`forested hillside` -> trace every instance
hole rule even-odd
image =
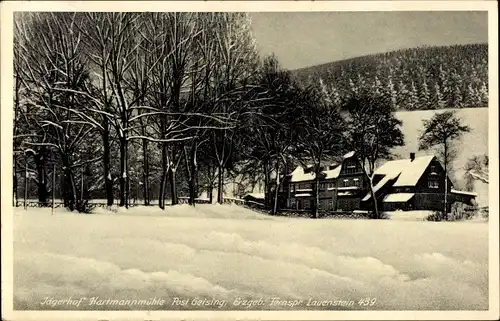
[[[424,47],[400,50],[391,52],[354,58],[301,69],[294,71],[297,77],[303,82],[322,82],[331,95],[332,100],[338,102],[342,99],[360,91],[367,90],[376,93],[383,93],[389,96],[393,105],[398,109],[405,110],[476,107],[487,107],[488,101],[488,44],[470,44],[440,47]]]

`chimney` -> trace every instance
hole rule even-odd
[[[410,160],[412,163],[415,159],[415,154],[416,153],[412,152],[410,154]]]

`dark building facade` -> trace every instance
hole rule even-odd
[[[387,162],[375,170],[373,181],[373,187],[379,210],[383,211],[404,210],[442,210],[444,206],[445,179],[448,179],[448,212],[454,202],[461,202],[471,204],[476,195],[472,193],[455,190],[450,179],[446,177],[444,170],[439,161],[433,155],[416,157],[412,152],[409,159],[402,159]],[[318,210],[323,211],[340,211],[369,210],[373,208],[373,202],[368,178],[354,152],[345,154],[341,163],[329,165],[323,168],[319,186],[319,199]],[[313,192],[314,174],[299,166],[288,176],[283,190],[286,196],[286,207],[290,209],[305,210],[310,209],[314,198]]]

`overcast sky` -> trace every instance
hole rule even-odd
[[[472,43],[486,43],[488,38],[487,12],[328,12],[300,13],[296,12],[276,13],[269,12],[265,13],[251,13],[253,30],[260,50],[263,55],[275,53],[284,67],[288,69],[294,69],[343,59],[375,53],[385,52],[397,49],[408,48],[425,45],[446,45]]]

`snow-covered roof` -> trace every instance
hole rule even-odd
[[[389,176],[392,178],[396,178],[399,174],[399,176],[393,186],[415,186],[422,175],[434,157],[433,155],[427,155],[423,156],[417,157],[412,161],[409,159],[396,160],[387,162],[375,171],[375,175],[384,175]]]
[[[418,156],[412,161],[409,159],[404,159],[389,161],[385,163],[380,167],[375,170],[374,174],[384,176],[374,187],[374,194],[391,180],[396,179],[393,185],[394,187],[403,186],[415,186],[422,175],[434,157],[433,155]],[[366,201],[371,198],[371,194],[367,192],[367,195],[361,201]]]
[[[295,197],[308,197],[313,196],[309,193],[304,193],[300,194],[295,194]]]
[[[305,173],[303,166],[298,166],[291,174],[291,182],[311,181],[315,179],[315,175],[313,172]],[[338,177],[340,173],[342,167],[341,163],[340,165],[334,164],[330,164],[330,167],[335,166],[333,169],[321,171],[325,175],[325,179],[334,179]],[[355,152],[352,151],[343,155],[343,160],[354,156]],[[310,167],[311,165],[307,166]]]
[[[384,197],[383,202],[406,202],[412,198],[415,194],[413,193],[395,193],[393,194],[388,194],[388,195]]]
[[[433,154],[429,156],[416,157],[414,161],[408,160],[406,165],[401,172],[401,174],[393,186],[415,186],[422,175],[434,157]]]
[[[354,194],[351,192],[339,192],[337,196],[341,197],[344,196],[351,196]]]
[[[463,191],[452,189],[451,188],[451,193],[460,195],[464,195],[469,196],[476,197],[478,196],[477,193],[471,192]]]
[[[384,186],[391,180],[396,178],[399,174],[398,172],[396,175],[389,174],[383,177],[373,188],[373,192],[376,194],[378,190],[379,190]],[[371,192],[368,192],[362,200],[362,201],[366,201],[370,199],[371,197]]]
[[[355,152],[353,151],[352,151],[348,153],[343,156],[344,159],[348,158],[352,158],[350,157],[354,156]]]
[[[361,188],[357,186],[347,186],[345,187],[338,187],[338,190],[356,190]]]
[[[312,172],[306,173],[304,172],[304,168],[301,166],[299,166],[292,172],[291,177],[291,182],[296,182],[311,181],[315,179],[315,174]],[[333,179],[338,177],[340,173],[341,167],[341,165],[338,165],[338,166],[331,170],[321,171],[325,175],[325,179]]]
[[[249,196],[257,199],[263,199],[265,198],[265,194],[263,193],[249,193],[244,196],[245,197]]]

